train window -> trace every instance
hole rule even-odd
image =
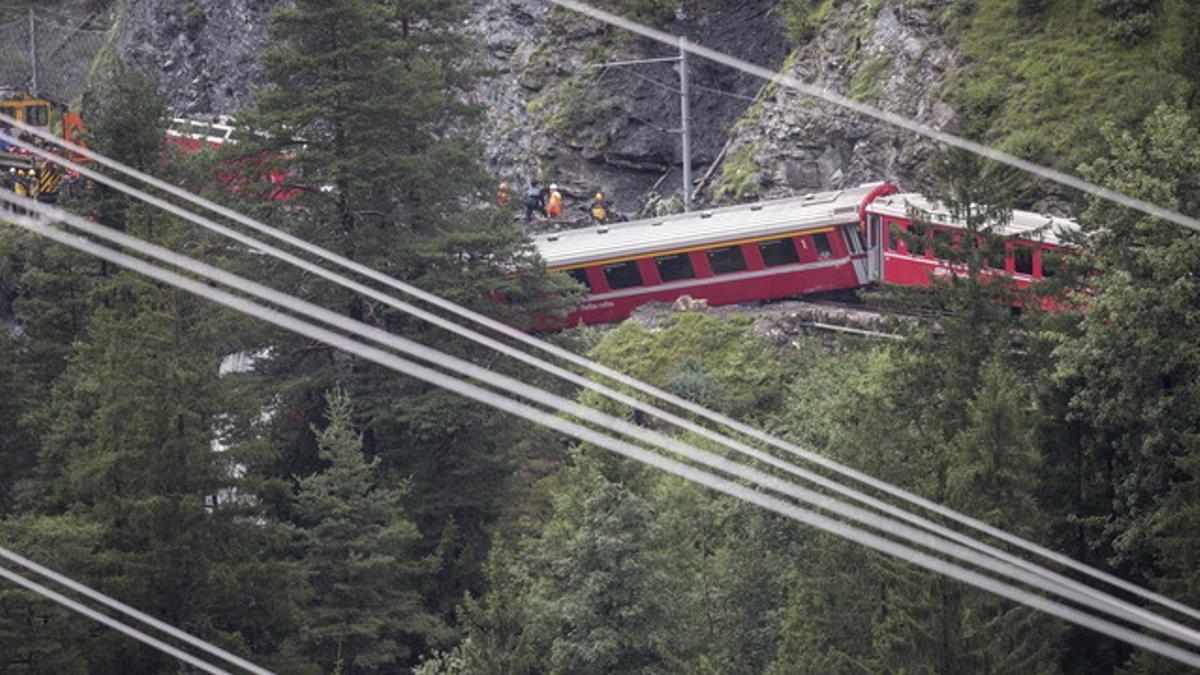
[[[938,228],[933,229],[933,249],[934,257],[948,257],[953,247],[953,234],[949,230]]]
[[[1054,251],[1050,249],[1043,249],[1041,253],[1041,257],[1042,277],[1049,278],[1054,277],[1061,265],[1061,260],[1058,254]]]
[[[899,246],[899,240],[896,229],[899,226],[895,223],[888,222],[887,225],[887,245],[889,250],[898,250]]]
[[[611,290],[617,290],[642,285],[643,281],[635,260],[613,264],[604,266],[604,274]]]
[[[819,259],[827,259],[832,257],[833,253],[831,245],[826,233],[820,232],[812,234],[811,236],[817,250]]]
[[[771,267],[797,263],[799,259],[795,246],[791,238],[780,239],[760,242],[758,245],[765,265]]]
[[[654,259],[660,278],[663,282],[668,282],[689,279],[696,277],[689,254],[684,254],[661,256]]]
[[[26,108],[25,123],[34,126],[44,127],[49,125],[49,108],[45,105],[33,105]]]
[[[707,251],[708,259],[714,275],[726,274],[745,270],[747,266],[744,256],[739,246],[732,246],[728,247],[716,248]]]
[[[585,268],[576,268],[567,271],[567,274],[576,281],[587,288],[590,293],[593,289]]]
[[[1014,271],[1018,274],[1032,275],[1033,271],[1033,250],[1026,246],[1015,246],[1013,249]]]
[[[850,253],[855,254],[861,253],[865,250],[859,229],[854,226],[848,226],[843,229],[846,234],[846,239]]]

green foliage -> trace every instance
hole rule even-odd
[[[839,0],[782,0],[776,8],[786,30],[789,38],[793,44],[802,45],[812,39],[828,14]]]
[[[866,63],[855,75],[851,83],[847,96],[852,99],[860,101],[870,101],[878,98],[880,94],[880,87],[882,79],[886,74],[892,63],[891,57],[882,57]]]
[[[762,168],[757,159],[758,148],[752,144],[744,144],[736,147],[722,164],[720,173],[714,183],[713,190],[714,200],[720,202],[730,201],[739,202],[759,196],[762,192]]]
[[[1196,413],[1200,408],[1200,356],[1190,329],[1200,317],[1200,299],[1192,279],[1195,261],[1200,254],[1200,239],[1169,225],[1095,201],[1080,218],[1094,231],[1094,257],[1087,262],[1103,272],[1095,281],[1095,295],[1083,319],[1082,333],[1062,343],[1058,376],[1070,394],[1069,417],[1081,426],[1082,472],[1098,481],[1088,510],[1096,514],[1086,519],[1091,549],[1110,552],[1112,562],[1133,578],[1156,577],[1158,552],[1154,542],[1155,521],[1168,513],[1161,500],[1188,475],[1179,469],[1199,452]],[[1110,125],[1101,132],[1111,152],[1081,169],[1086,177],[1112,188],[1184,212],[1197,212],[1198,131],[1190,116],[1180,109],[1163,106],[1136,132]]]
[[[970,135],[996,143],[1015,133],[1030,132],[1048,141],[1051,147],[1037,160],[1061,168],[1070,168],[1104,151],[1094,131],[1111,119],[1131,126],[1148,115],[1158,104],[1184,96],[1194,99],[1197,83],[1194,46],[1197,24],[1195,3],[1172,0],[1151,3],[1156,9],[1135,16],[1152,18],[1153,33],[1128,44],[1114,42],[1113,35],[1123,25],[1119,19],[1093,10],[1095,3],[1069,0],[1046,2],[1034,17],[1016,10],[1007,2],[982,2],[955,32],[967,63],[949,87],[956,108],[965,113],[963,128]],[[1144,19],[1130,19],[1140,26]]]
[[[633,322],[626,322],[604,337],[592,353],[593,358],[630,375],[652,382],[668,383],[680,392],[693,391],[721,404],[718,409],[735,416],[757,416],[778,406],[785,374],[768,345],[748,334],[746,320],[723,321],[702,313],[682,313],[669,318],[661,330],[650,331]]]
[[[1131,44],[1147,38],[1158,28],[1159,22],[1158,12],[1162,0],[1093,0],[1096,11],[1113,21],[1109,29],[1109,35],[1116,41],[1127,44]]]
[[[328,394],[327,428],[316,431],[320,459],[329,465],[321,472],[298,480],[296,514],[302,533],[305,556],[301,566],[313,592],[299,640],[301,646],[325,671],[339,670],[345,674],[388,672],[446,637],[444,625],[423,607],[420,587],[434,571],[435,562],[419,554],[420,533],[405,511],[406,489],[379,486],[379,460],[363,458],[361,438],[353,431],[351,401],[345,393],[336,391]]]

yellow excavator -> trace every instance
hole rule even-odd
[[[40,128],[73,143],[82,144],[86,130],[81,116],[63,105],[45,98],[32,96],[23,91],[0,92],[0,112],[30,126]],[[0,134],[0,167],[32,168],[32,160],[29,155],[19,152],[4,143],[4,136]],[[0,132],[7,134],[18,134],[19,130],[10,129],[0,121]]]

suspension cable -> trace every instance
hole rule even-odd
[[[664,457],[540,409],[399,357],[275,310],[84,239],[73,236],[24,216],[0,214],[1,218],[34,233],[248,315],[423,381],[616,453],[639,462],[871,548],[1066,620],[1193,667],[1200,668],[1200,655],[962,567],[944,560],[760,492],[692,466]],[[288,306],[294,309],[300,299],[292,297]]]
[[[188,664],[214,675],[232,675],[227,671],[223,670],[123,623],[109,617],[42,585],[27,579],[0,565],[0,576],[9,581],[108,627]]]
[[[256,675],[273,675],[271,672],[218,647],[95,590],[62,574],[48,568],[5,548],[0,547],[0,556],[12,563],[52,580],[61,585],[171,636]]]
[[[708,454],[702,461],[712,468],[717,468],[872,527],[901,536],[932,550],[941,551],[1109,614],[1200,646],[1200,633],[1137,606],[1060,575],[850,489],[735,441],[726,443],[753,458],[874,507],[896,517],[911,522],[939,536],[930,538],[927,534],[815,493],[790,483]],[[519,393],[528,400],[536,401],[633,438],[637,438],[673,453],[700,452],[658,432],[647,433],[643,428],[510,378],[304,301],[297,301],[275,290],[67,212],[0,189],[0,197],[25,209],[224,285],[235,287],[278,306],[291,302],[308,316],[479,381],[492,381],[506,391]],[[948,540],[955,541],[999,560],[1001,564],[996,566]],[[720,435],[681,419],[685,427],[694,428],[705,437],[721,442]],[[638,401],[615,391],[616,399]],[[590,382],[568,371],[570,377]]]
[[[1194,618],[1200,618],[1200,612],[1184,604],[999,529],[766,433],[587,359],[490,318],[343,257],[111,159],[0,114],[1,121],[60,145],[78,154],[279,240],[519,341],[738,432],[876,489],[990,535],[1018,547]],[[162,209],[235,239],[264,252],[407,312],[414,308],[394,300],[390,302],[362,286],[242,235],[98,172],[20,140],[13,140],[14,144],[38,156],[61,165]],[[482,343],[470,329],[439,319],[437,325]],[[542,369],[542,362],[534,356],[513,356]],[[646,411],[664,419],[663,413],[648,405]],[[722,438],[719,442],[729,445],[737,442]],[[929,521],[920,518],[923,527],[931,527]],[[897,516],[913,522],[914,516]]]

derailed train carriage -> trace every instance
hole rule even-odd
[[[918,194],[900,194],[888,183],[872,183],[849,189],[611,225],[598,225],[539,236],[534,241],[550,270],[567,273],[587,288],[585,301],[566,317],[567,324],[615,322],[628,317],[635,308],[650,302],[671,302],[684,295],[719,305],[860,288],[879,283],[926,286],[934,276],[954,274],[949,262],[932,256],[932,246],[912,251],[898,232],[911,230],[910,205],[930,214],[934,225],[926,235],[956,237],[964,228]],[[1017,211],[1011,222],[997,233],[1009,237],[1003,271],[997,262],[995,273],[1011,275],[1021,286],[1053,274],[1049,252],[1064,248],[1063,234],[1078,227],[1073,221]]]

